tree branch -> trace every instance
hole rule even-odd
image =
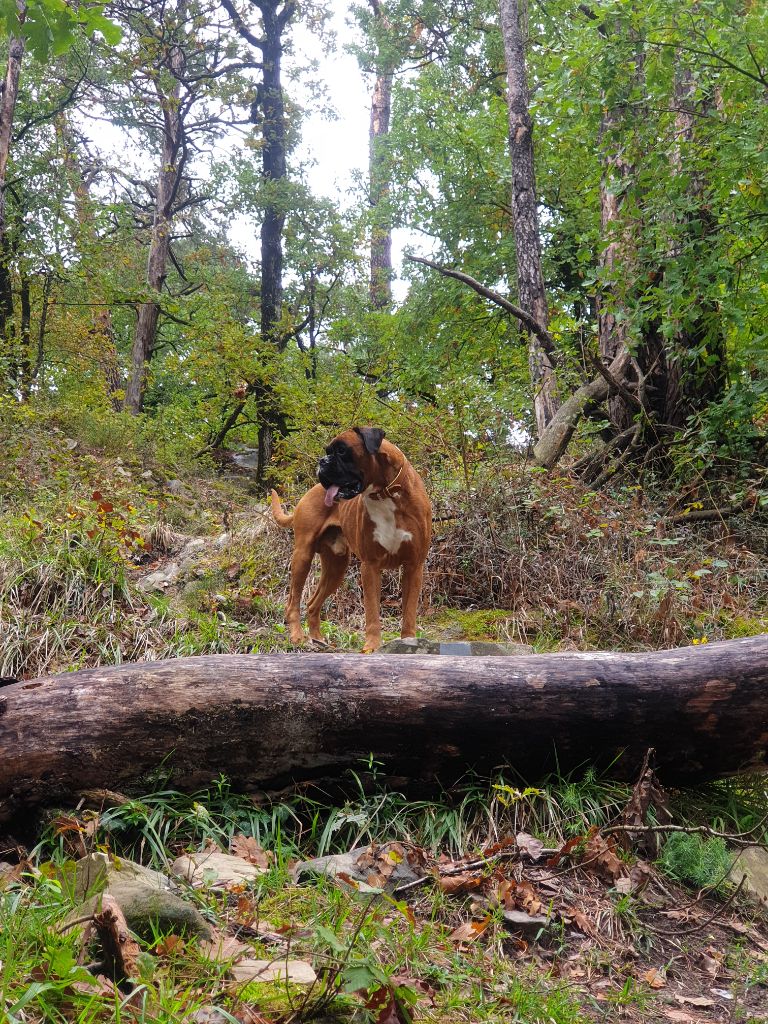
[[[538,338],[553,368],[558,365],[558,358],[556,344],[551,334],[534,318],[523,309],[515,305],[499,293],[485,286],[471,276],[460,271],[451,269],[421,257],[405,254],[405,258],[411,262],[419,263],[437,271],[444,276],[455,279],[467,285],[483,297],[493,302],[521,321],[526,328]]]

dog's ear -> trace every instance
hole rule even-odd
[[[354,430],[362,439],[366,450],[369,454],[376,454],[379,450],[383,439],[386,433],[380,428],[374,427],[355,427]]]

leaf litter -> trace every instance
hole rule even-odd
[[[754,904],[740,903],[738,917],[729,902],[683,889],[648,862],[647,831],[614,833],[594,827],[552,848],[527,832],[496,838],[478,852],[452,858],[403,842],[383,842],[346,854],[351,873],[328,871],[326,885],[338,888],[352,907],[333,929],[316,924],[306,912],[307,882],[286,876],[280,891],[266,898],[256,882],[229,885],[216,896],[214,937],[206,943],[175,935],[162,935],[150,950],[158,964],[196,958],[222,965],[230,1016],[243,1024],[281,1024],[295,1018],[257,998],[240,996],[260,989],[301,987],[322,1006],[343,992],[358,1000],[377,1024],[410,1024],[415,1020],[440,1020],[441,987],[433,982],[457,957],[486,966],[488,991],[502,1003],[506,999],[499,964],[506,960],[516,976],[524,967],[548,984],[563,984],[581,1005],[582,1021],[603,1019],[606,1008],[622,1006],[625,1019],[710,1023],[740,1019],[768,1019],[765,983],[747,986],[729,961],[735,943],[765,965],[768,961],[768,924]],[[107,894],[83,931],[82,947],[99,945],[100,959],[72,984],[73,991],[90,989],[106,999],[118,988],[129,996],[138,977],[141,948],[127,926],[118,904]],[[663,799],[653,777],[644,773],[623,816],[623,824],[640,827],[651,805]],[[234,836],[229,854],[268,871],[276,858],[250,836]],[[57,830],[77,853],[84,836],[94,830],[92,816],[82,823],[72,814],[58,819]],[[359,964],[355,950],[364,926],[375,920],[380,937],[368,943],[378,960]],[[408,954],[408,942],[423,932],[432,940],[418,962]],[[394,891],[390,883],[404,864],[415,877]],[[6,884],[24,885],[21,871],[5,871]],[[188,1020],[216,1020],[214,1004]],[[644,993],[635,1006],[622,1003],[628,989]],[[410,970],[390,970],[407,961]],[[648,1018],[648,1002],[657,1006]]]

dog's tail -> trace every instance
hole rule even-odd
[[[274,520],[280,527],[287,528],[291,528],[294,520],[294,515],[284,513],[282,507],[279,496],[273,488],[270,493],[272,510]]]

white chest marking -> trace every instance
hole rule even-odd
[[[374,500],[364,493],[364,502],[367,513],[374,525],[373,539],[392,555],[398,551],[403,542],[412,540],[412,533],[401,529],[396,526],[395,503],[392,498],[386,498],[379,500]]]

